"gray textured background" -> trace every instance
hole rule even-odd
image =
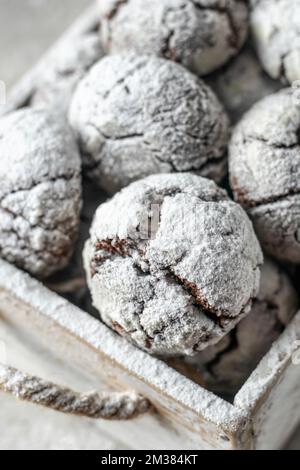
[[[8,87],[18,80],[37,60],[46,50],[80,14],[86,7],[92,3],[91,0],[0,0],[0,79],[5,81]]]
[[[52,44],[74,20],[91,2],[90,0],[0,0],[0,79],[6,83],[8,89],[13,84],[27,71]],[[32,414],[24,414],[20,416],[18,407],[10,400],[0,395],[0,403],[1,415],[0,432],[2,436],[0,443],[0,448],[5,449],[32,448],[46,448],[51,449],[62,448],[61,434],[65,434],[65,429],[57,429],[58,422],[50,420],[46,422],[41,420],[35,432],[28,433],[27,429],[32,428]],[[100,449],[119,448],[120,444],[103,434],[103,440],[94,442],[92,447]],[[78,439],[73,449],[76,445],[79,440],[83,449],[91,447],[84,440],[84,436],[80,434],[80,428],[74,430]],[[290,444],[288,449],[300,449],[300,430]],[[63,448],[68,448],[67,443]],[[36,440],[40,441],[38,446]]]

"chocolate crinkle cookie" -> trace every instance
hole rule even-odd
[[[263,357],[269,350],[273,343],[277,339],[296,313],[299,306],[299,298],[287,275],[275,264],[268,258],[262,268],[260,292],[256,300],[254,300],[252,309],[249,315],[244,319],[223,339],[215,346],[208,348],[194,357],[185,359],[190,366],[191,362],[202,374],[206,386],[215,392],[223,394],[235,394],[240,388]]]
[[[135,183],[124,189],[108,202],[100,206],[96,213],[84,254],[86,272],[94,305],[100,313],[102,320],[114,330],[151,354],[163,356],[191,355],[216,343],[248,313],[259,288],[262,254],[251,223],[243,209],[229,198],[225,192],[217,187],[214,182],[192,174],[154,175]]]
[[[244,117],[237,126],[234,132],[230,146],[230,179],[236,200],[242,204],[252,218],[258,236],[265,250],[278,259],[298,263],[300,262],[300,145],[299,141],[300,129],[300,107],[297,99],[292,89],[285,89],[264,99],[255,105]]]
[[[291,83],[300,79],[300,4],[299,0],[250,0],[251,8],[251,24],[254,40],[262,65],[271,77]]]
[[[109,0],[104,2],[100,0],[99,5],[102,19],[101,24],[101,36],[105,50],[110,53],[115,53],[123,50],[132,51],[138,54],[147,54],[154,55],[175,61],[180,63],[199,75],[205,75],[222,66],[231,58],[237,54],[246,39],[248,28],[248,8],[246,0]]]
[[[1,118],[0,123],[0,256],[35,275],[39,277],[48,276],[66,265],[73,250],[78,228],[81,203],[81,178],[80,159],[75,140],[66,122],[39,110],[23,109]]]
[[[43,107],[50,108],[63,114],[67,115],[72,95],[75,89],[77,84],[83,77],[94,63],[96,62],[104,55],[99,36],[97,33],[91,33],[75,38],[71,43],[63,44],[50,55],[47,66],[41,73],[38,83],[35,84],[35,89],[31,101],[32,106],[41,108]]]
[[[180,65],[155,57],[128,55],[116,55],[105,58],[93,67],[77,88],[71,104],[69,120],[78,138],[86,171],[106,192],[113,193],[134,181],[152,174],[191,171],[220,181],[226,172],[227,159],[226,155],[229,136],[229,124],[227,116],[217,98],[208,86]]]

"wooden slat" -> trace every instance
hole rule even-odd
[[[254,444],[257,449],[277,449],[283,445],[293,433],[300,421],[300,366],[293,359],[300,346],[300,312],[299,312],[257,367],[235,398],[234,405],[251,413],[253,425]]]
[[[4,261],[0,261],[0,313],[5,320],[22,328],[34,331],[53,349],[66,359],[117,388],[132,388],[148,397],[157,409],[161,417],[183,435],[194,441],[195,445],[219,448],[231,448],[239,445],[240,439],[245,439],[244,435],[247,422],[247,413],[237,409],[183,376],[160,361],[139,350],[111,331],[103,324],[80,310],[49,290],[37,281]]]

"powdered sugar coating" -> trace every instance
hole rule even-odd
[[[100,206],[96,213],[84,254],[86,271],[94,304],[106,324],[151,354],[176,356],[182,354],[191,355],[217,342],[249,312],[251,301],[257,294],[260,276],[259,266],[262,262],[262,254],[251,224],[242,208],[230,200],[225,192],[217,187],[212,181],[190,174],[156,175],[134,183],[119,193],[110,201]],[[149,233],[149,219],[151,224]]]
[[[104,53],[101,44],[98,33],[89,33],[79,37],[75,37],[72,43],[63,44],[50,55],[47,66],[40,75],[38,83],[35,84],[35,90],[31,101],[31,105],[39,108],[44,107],[53,109],[66,115],[69,107],[72,95],[78,83],[83,77],[94,63],[102,57]]]
[[[299,28],[300,20],[300,5],[299,0],[251,0],[251,25],[254,39],[259,56],[264,69],[268,72],[270,76],[276,79],[281,79],[290,84],[297,80],[300,80],[300,32]]]
[[[226,172],[226,160],[225,156],[229,135],[229,123],[223,108],[212,91],[199,79],[179,65],[166,60],[153,57],[116,55],[105,58],[95,65],[79,85],[72,101],[69,116],[71,124],[76,133],[82,152],[87,173],[105,190],[112,193],[136,180],[152,174],[161,173],[193,171],[220,181]]]
[[[235,129],[230,146],[230,174],[231,184],[237,201],[244,206],[252,219],[259,238],[266,251],[278,259],[294,262],[300,262],[300,146],[299,142],[300,120],[300,107],[292,89],[285,89],[260,101],[247,113]]]
[[[24,109],[12,113],[0,119],[0,256],[39,277],[46,277],[66,265],[72,252],[77,233],[81,203],[81,190],[80,159],[74,138],[66,122],[42,111]]]
[[[268,352],[273,343],[277,339],[296,313],[299,306],[299,297],[285,272],[269,259],[266,259],[261,272],[261,283],[259,295],[255,300],[251,311],[248,316],[239,323],[235,329],[215,346],[207,348],[204,352],[189,360],[204,373],[205,382],[208,388],[218,393],[235,394],[250,375],[264,355]]]
[[[245,0],[109,0],[104,2],[100,0],[99,5],[102,19],[101,26],[101,36],[103,44],[107,52],[112,53],[124,51],[132,51],[138,54],[148,54],[166,58],[180,63],[199,75],[205,75],[225,64],[228,60],[238,53],[246,38],[248,29],[248,8]]]

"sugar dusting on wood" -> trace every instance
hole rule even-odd
[[[14,296],[32,307],[41,314],[88,343],[98,351],[128,370],[132,374],[139,379],[180,403],[190,412],[195,411],[199,416],[199,426],[201,427],[205,420],[228,432],[234,432],[245,425],[247,413],[236,409],[226,402],[179,374],[162,362],[139,350],[117,335],[99,321],[93,318],[57,295],[51,292],[40,283],[3,261],[0,261],[0,279],[1,289],[10,292],[14,292]]]

